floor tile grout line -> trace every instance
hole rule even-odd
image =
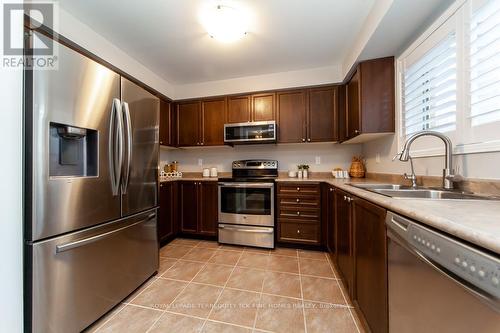
[[[305,307],[303,289],[302,277],[301,270],[300,259],[299,257],[298,263],[299,277],[301,294],[302,310],[303,315],[304,327],[305,333],[307,333],[307,325],[305,311]],[[299,256],[299,253],[298,254]]]
[[[342,280],[340,278],[339,281],[339,285],[342,284],[342,286],[339,286],[343,297],[345,302],[349,307],[348,310],[352,320],[354,320],[353,321],[358,333],[360,333],[361,332],[356,319],[354,317],[352,310],[353,307],[348,304],[350,304],[347,299],[347,297],[344,292],[344,289],[345,287]],[[334,271],[334,275],[337,276],[337,273],[335,268],[334,270],[334,265],[332,260],[331,262],[331,258],[328,257],[328,261],[331,269]]]
[[[119,303],[117,306],[121,305],[122,307],[117,312],[113,314],[108,318],[101,324],[95,329],[94,333],[98,333],[99,330],[113,318],[123,310],[127,305],[126,305],[123,303]]]
[[[214,304],[207,316],[200,330],[200,332],[202,332],[206,324],[206,323],[209,319],[211,314],[212,314],[213,310],[217,304],[225,289],[227,284],[231,277],[237,265],[243,254],[243,252],[241,252],[239,257],[232,269],[222,289],[214,303]]]
[[[187,282],[183,289],[179,292],[169,304],[166,308],[167,308],[172,305],[175,301],[185,290],[196,277],[206,266],[208,264],[208,260],[201,268],[193,277],[189,282]],[[150,331],[163,316],[166,312],[166,309],[162,311],[163,312],[153,324],[147,329],[145,333],[151,332]],[[215,251],[210,258],[207,259],[209,260],[215,255]]]
[[[264,278],[262,282],[261,290],[259,294],[259,298],[257,306],[257,309],[254,318],[253,326],[252,331],[253,333],[256,329],[256,324],[259,312],[261,307],[262,299],[263,292],[265,283],[267,278],[267,273],[266,275],[267,271],[268,273],[269,261],[267,267],[266,265],[266,269],[264,272]]]

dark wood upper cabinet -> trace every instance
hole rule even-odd
[[[307,97],[307,90],[294,90],[290,91],[277,92],[277,112],[278,134],[278,143],[292,143],[305,142],[307,133],[306,132]]]
[[[173,136],[172,130],[174,127],[172,123],[174,118],[173,117],[172,106],[171,102],[166,101],[161,99],[160,102],[160,120],[159,137],[159,141],[160,145],[165,146],[173,146],[174,144]]]
[[[341,276],[347,287],[351,296],[352,296],[354,288],[354,264],[352,230],[352,218],[351,207],[352,197],[347,193],[337,189],[334,193],[335,207],[335,224],[336,236],[335,240],[337,264],[341,274]]]
[[[367,201],[357,198],[352,205],[352,210],[354,226],[355,264],[355,268],[356,276],[355,281],[356,289],[354,297],[354,301],[362,313],[366,323],[373,333],[383,333],[388,332],[388,298],[386,233],[385,224],[386,210]]]
[[[325,142],[337,140],[337,113],[338,111],[337,86],[330,86],[321,88],[309,89],[309,102],[307,122],[308,126],[307,141],[310,142]]]
[[[177,120],[177,146],[196,146],[200,144],[200,123],[201,101],[192,101],[190,102],[182,102],[177,104],[177,110],[176,114]]]
[[[199,203],[199,212],[198,233],[204,235],[213,236],[217,236],[218,212],[218,187],[217,182],[208,181],[210,182],[200,182],[200,185],[198,185]]]
[[[176,190],[177,186],[176,182],[160,182],[159,199],[159,204],[158,223],[157,221],[158,229],[158,240],[161,242],[165,240],[174,236],[177,231],[176,224],[177,191]]]
[[[271,121],[276,119],[275,110],[276,110],[275,101],[275,93],[264,93],[260,94],[256,94],[252,95],[252,108],[251,112],[252,118],[251,116],[252,121]]]
[[[201,103],[201,138],[200,143],[205,146],[224,145],[224,126],[226,115],[226,98],[220,98],[218,99],[203,100]]]
[[[251,121],[251,95],[244,95],[242,96],[232,96],[228,97],[227,104],[227,123],[238,123],[247,122]]]
[[[179,184],[179,203],[180,209],[179,213],[180,225],[180,231],[183,233],[196,234],[198,230],[198,187],[197,182],[189,181],[181,181]]]
[[[373,138],[377,136],[389,133],[393,133],[395,129],[395,80],[394,57],[387,57],[365,61],[360,63],[353,75],[347,83],[346,92],[346,139],[355,142],[362,142],[369,138]]]

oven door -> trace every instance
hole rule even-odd
[[[245,225],[268,226],[274,226],[274,183],[219,183],[219,223],[240,224]]]

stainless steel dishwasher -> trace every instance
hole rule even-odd
[[[389,212],[386,219],[388,245],[389,331],[398,333],[413,332],[436,332],[471,333],[500,332],[500,257],[433,230],[401,216]]]

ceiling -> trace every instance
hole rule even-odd
[[[355,39],[371,9],[375,0],[225,0],[222,1],[236,1],[241,5],[247,7],[253,18],[249,33],[239,41],[229,44],[223,44],[209,37],[198,20],[200,8],[213,0],[150,0],[146,1],[128,0],[60,0],[61,7],[170,83],[182,84],[212,81],[248,76],[339,65],[343,62],[347,52]]]

